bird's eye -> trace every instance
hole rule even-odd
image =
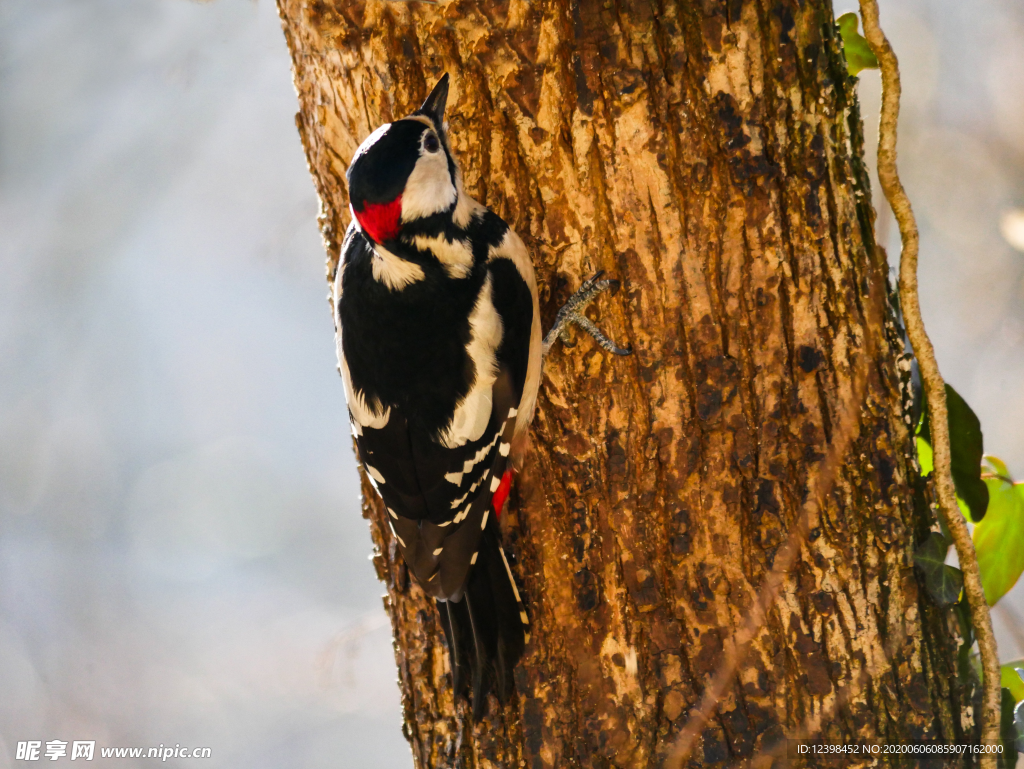
[[[432,153],[437,152],[440,148],[440,144],[436,135],[432,133],[428,133],[424,139],[423,146],[426,151]]]

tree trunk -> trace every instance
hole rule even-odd
[[[417,767],[658,767],[721,660],[722,648],[747,616],[778,549],[785,541],[841,419],[854,426],[840,471],[766,623],[690,761],[695,766],[748,757],[801,730],[819,731],[827,741],[959,739],[970,725],[956,681],[956,640],[948,612],[931,604],[913,572],[912,548],[934,522],[926,505],[915,513],[913,450],[901,384],[908,369],[888,306],[886,255],[876,247],[856,96],[835,35],[829,0],[719,0],[609,3],[590,0],[452,0],[438,5],[352,0],[279,0],[301,108],[297,121],[322,206],[320,221],[332,277],[349,214],[344,172],[357,146],[375,127],[413,111],[442,72],[451,72],[450,134],[469,192],[508,221],[529,245],[537,269],[545,328],[580,281],[600,268],[623,281],[620,294],[597,301],[600,323],[613,339],[636,350],[632,358],[613,358],[584,336],[548,357],[533,430],[533,449],[502,521],[531,618],[533,637],[516,675],[517,697],[475,726],[465,703],[453,703],[444,641],[433,606],[407,576],[374,492],[364,483],[364,497],[393,628],[407,734]],[[869,372],[859,390],[852,385],[856,370]]]

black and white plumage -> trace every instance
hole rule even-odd
[[[511,674],[528,638],[528,620],[501,545],[497,518],[508,489],[511,468],[525,449],[541,374],[542,340],[534,269],[524,244],[503,220],[465,194],[459,168],[449,148],[443,121],[449,82],[445,74],[417,113],[377,129],[358,149],[347,173],[353,221],[346,234],[334,286],[339,361],[360,461],[383,499],[392,529],[410,571],[426,592],[436,600],[448,644],[456,693],[471,687],[475,716],[481,716],[488,690],[504,699],[512,690]]]

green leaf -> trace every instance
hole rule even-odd
[[[1015,702],[1024,701],[1024,660],[1018,660],[1001,665],[1000,669],[1001,677],[1001,686],[1010,691],[1014,698]]]
[[[1005,465],[997,460],[988,462],[999,471],[996,478],[987,472],[985,481],[990,495],[988,511],[984,519],[974,527],[973,538],[987,604],[993,605],[1014,586],[1024,569],[1024,483],[1014,483],[1006,473]]]
[[[922,477],[929,475],[934,471],[933,452],[930,443],[919,437],[916,440],[918,454],[918,458],[921,469],[920,473]]]
[[[945,607],[951,605],[957,601],[963,586],[963,576],[961,571],[944,563],[949,545],[941,534],[932,531],[928,537],[917,549],[914,554],[914,561],[924,574],[926,590],[937,605]]]
[[[971,520],[976,523],[980,522],[985,515],[990,493],[981,478],[981,465],[983,454],[983,438],[980,422],[971,408],[953,388],[946,384],[946,394],[951,450],[952,472],[957,494],[969,507]]]
[[[1000,736],[1003,747],[1003,751],[998,763],[1000,769],[1014,769],[1017,763],[1017,755],[1016,744],[1018,740],[1018,731],[1015,721],[1015,701],[1011,692],[1005,688],[1001,688],[1001,705]]]
[[[981,477],[981,462],[983,455],[983,436],[978,418],[970,407],[950,385],[946,384],[947,416],[949,430],[951,457],[951,471],[959,504],[966,518],[975,523],[980,522],[986,514],[989,492]],[[917,430],[919,459],[924,468],[925,462],[921,445],[922,440],[927,444],[928,468],[932,467],[930,426],[927,417],[927,401],[922,407],[922,417]],[[922,468],[922,475],[926,474]]]
[[[983,470],[982,477],[993,476],[1002,477],[1012,483],[1012,480],[1006,464],[1000,458],[990,455],[986,455],[982,458],[987,466]]]
[[[848,72],[852,76],[856,76],[861,70],[871,68],[878,68],[878,62],[867,41],[859,33],[859,19],[855,13],[849,12],[841,16],[836,20],[844,43],[844,50]]]

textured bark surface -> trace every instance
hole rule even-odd
[[[928,601],[912,569],[913,544],[933,523],[928,509],[914,511],[910,439],[901,391],[900,343],[887,317],[885,257],[873,243],[870,195],[861,158],[859,117],[826,0],[598,3],[591,0],[453,0],[437,5],[349,0],[279,0],[301,107],[297,122],[322,203],[321,225],[332,275],[348,216],[344,172],[357,145],[378,125],[413,111],[442,72],[451,72],[450,134],[470,191],[522,234],[537,267],[545,325],[583,278],[602,268],[624,283],[617,297],[599,299],[596,317],[614,340],[634,347],[634,357],[616,360],[583,336],[573,348],[557,347],[547,362],[533,433],[534,448],[502,521],[531,616],[533,637],[517,676],[518,697],[477,726],[450,696],[446,652],[433,608],[407,576],[371,488],[364,486],[379,575],[386,585],[409,739],[417,767],[657,767],[720,660],[722,645],[744,618],[803,501],[805,486],[841,421],[857,433],[833,490],[737,680],[709,726],[691,763],[702,766],[750,756],[801,729],[818,729],[828,741],[961,738],[964,727],[950,617]],[[868,371],[860,402],[852,402],[853,372]]]

